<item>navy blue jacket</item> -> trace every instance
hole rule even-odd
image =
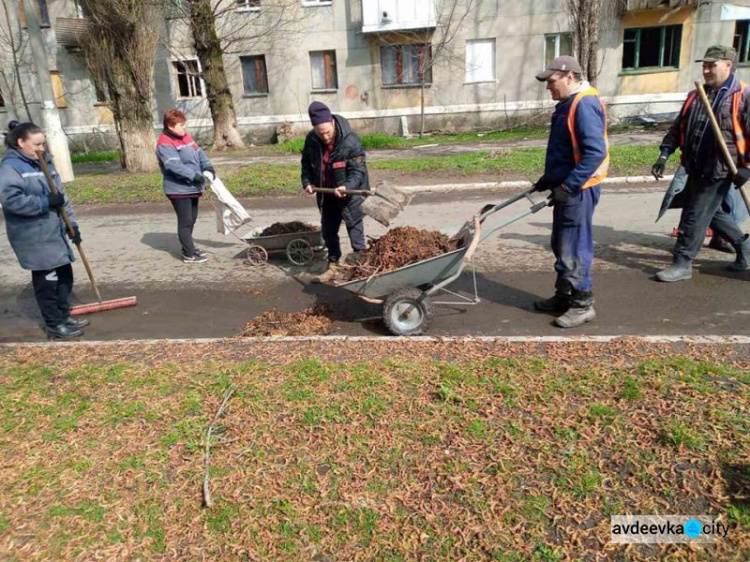
[[[360,139],[352,130],[348,121],[340,115],[332,115],[336,128],[336,137],[329,164],[329,172],[335,186],[353,190],[369,190],[370,188],[365,152]],[[301,165],[301,181],[303,189],[308,186],[323,187],[324,180],[323,159],[324,147],[313,129],[307,135],[302,152]],[[361,204],[361,196],[349,196],[345,201],[356,204]],[[323,194],[317,193],[318,206],[324,199]]]
[[[607,156],[607,144],[605,138],[606,117],[599,98],[594,96],[584,96],[578,104],[575,117],[575,131],[582,157],[579,163],[575,164],[571,136],[567,124],[569,110],[573,101],[578,94],[574,94],[556,104],[551,120],[551,127],[546,156],[544,178],[552,185],[564,184],[570,194],[574,196],[579,193],[583,185],[591,178]]]
[[[48,270],[74,262],[74,254],[68,242],[64,221],[56,211],[49,209],[48,195],[50,190],[41,167],[37,161],[28,158],[16,149],[7,149],[0,164],[0,200],[5,218],[8,239],[22,268],[33,271]],[[49,155],[45,154],[50,172],[60,194],[65,192]],[[72,223],[76,224],[73,210],[69,198],[65,195],[65,208]]]

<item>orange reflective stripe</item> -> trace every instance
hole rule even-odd
[[[738,155],[739,162],[744,167],[750,159],[748,156],[748,143],[746,138],[746,134],[740,120],[740,107],[743,95],[749,87],[743,82],[740,90],[733,95],[731,114],[733,133]]]
[[[681,112],[681,119],[685,117],[690,107],[697,97],[697,91],[691,91],[688,95]],[[687,124],[683,119],[680,124],[680,148],[683,153],[686,143],[686,132]]]
[[[740,120],[740,107],[742,100],[743,94],[750,91],[750,87],[745,83],[741,81],[741,88],[733,94],[731,109],[732,131],[735,144],[737,148],[738,156],[741,165],[746,166],[750,161],[748,137]],[[688,96],[681,111],[681,118],[686,116],[690,107],[697,97],[697,91],[692,91]],[[686,132],[687,122],[681,123],[680,140],[680,147],[684,154],[686,142]]]
[[[572,102],[568,115],[567,124],[572,144],[574,161],[577,165],[581,160],[582,156],[575,130],[575,116],[578,104],[583,97],[590,96],[595,96],[599,101],[605,116],[604,131],[604,137],[606,148],[606,155],[603,161],[587,182],[586,181],[580,189],[586,189],[599,184],[606,178],[608,171],[610,158],[607,129],[607,117],[606,108],[599,98],[598,93],[592,86],[579,93]]]

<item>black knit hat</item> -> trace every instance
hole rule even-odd
[[[330,109],[323,103],[318,101],[314,101],[309,105],[308,111],[311,122],[313,126],[319,125],[319,124],[332,121],[332,117]]]

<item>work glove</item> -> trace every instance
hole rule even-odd
[[[732,181],[737,189],[743,186],[750,178],[750,168],[743,167],[738,170],[738,173],[734,177]]]
[[[663,178],[666,164],[668,157],[663,155],[658,158],[658,159],[651,169],[651,173],[657,180]]]
[[[561,184],[559,186],[552,188],[552,196],[554,204],[561,203],[568,203],[571,199],[571,195],[565,189]]]
[[[552,183],[543,176],[533,185],[533,192],[540,192],[549,190],[553,188],[554,184]]]
[[[81,244],[82,240],[80,232],[78,225],[73,225],[73,233],[72,237],[68,231],[68,235],[72,242],[76,245],[77,245]]]
[[[203,176],[207,178],[208,180],[213,181],[217,178],[214,172],[210,170],[204,170],[203,172]]]
[[[65,203],[64,195],[61,193],[49,193],[47,196],[50,209],[57,210],[63,207]]]
[[[201,187],[205,185],[206,181],[206,178],[201,174],[197,174],[193,181],[193,182],[197,184]]]

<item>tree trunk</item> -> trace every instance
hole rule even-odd
[[[602,23],[602,0],[568,0],[568,5],[573,31],[574,52],[582,68],[585,77],[591,84],[595,86],[598,73],[598,54],[600,31]]]
[[[420,111],[420,130],[419,137],[422,138],[424,134],[425,122],[425,79],[423,74],[421,82],[421,88]]]
[[[121,124],[122,126],[122,143],[125,168],[130,171],[137,172],[151,172],[157,169],[154,147],[154,129],[151,122],[146,123],[128,120],[123,120]]]
[[[121,162],[129,172],[151,172],[159,169],[154,149],[155,141],[151,92],[153,88],[153,65],[158,36],[157,31],[159,11],[155,3],[124,0],[82,0],[89,16],[89,32],[81,43],[89,69],[95,80],[100,80],[110,93],[111,106],[123,153]]]
[[[237,128],[236,115],[223,62],[223,53],[215,25],[215,19],[210,0],[190,0],[190,19],[196,54],[201,64],[203,78],[206,86],[208,103],[213,122],[214,136],[213,150],[224,150],[230,148],[238,149],[246,147]]]

